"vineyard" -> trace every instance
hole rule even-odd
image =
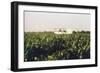
[[[90,57],[90,32],[86,32],[85,31],[81,32],[74,32],[71,34],[55,34],[52,32],[25,32],[24,35],[24,60],[25,62],[32,61],[43,61],[58,60],[65,60],[80,59],[89,59]]]

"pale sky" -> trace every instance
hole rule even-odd
[[[86,31],[90,31],[90,23],[91,25],[90,20],[90,16],[92,15],[88,14],[84,14],[72,13],[59,13],[45,12],[38,12],[30,11],[32,12],[26,11],[25,10],[24,16],[25,14],[24,18],[25,17],[24,21],[25,25],[25,29],[24,27],[25,32],[36,32],[51,31],[55,31],[55,29],[58,29],[63,28],[67,30],[69,30],[69,29],[73,31],[82,31],[82,30]]]

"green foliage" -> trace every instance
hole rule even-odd
[[[62,60],[77,59],[85,59],[90,58],[90,33],[88,32],[75,32],[71,34],[55,34],[52,32],[25,32],[24,35],[24,61],[40,61],[55,60]]]

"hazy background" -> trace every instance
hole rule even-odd
[[[58,29],[62,29],[62,28],[66,30],[77,31],[82,31],[82,30],[86,31],[90,31],[90,14],[85,14],[71,13],[61,13],[47,12],[40,12],[28,11],[24,11],[24,18],[25,16],[24,20],[25,24],[25,30],[24,28],[25,32],[38,32],[42,31],[40,32],[47,31],[57,31]]]

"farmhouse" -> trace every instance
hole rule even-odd
[[[71,29],[59,28],[58,30],[58,27],[54,33],[57,34],[72,34],[73,31]]]

